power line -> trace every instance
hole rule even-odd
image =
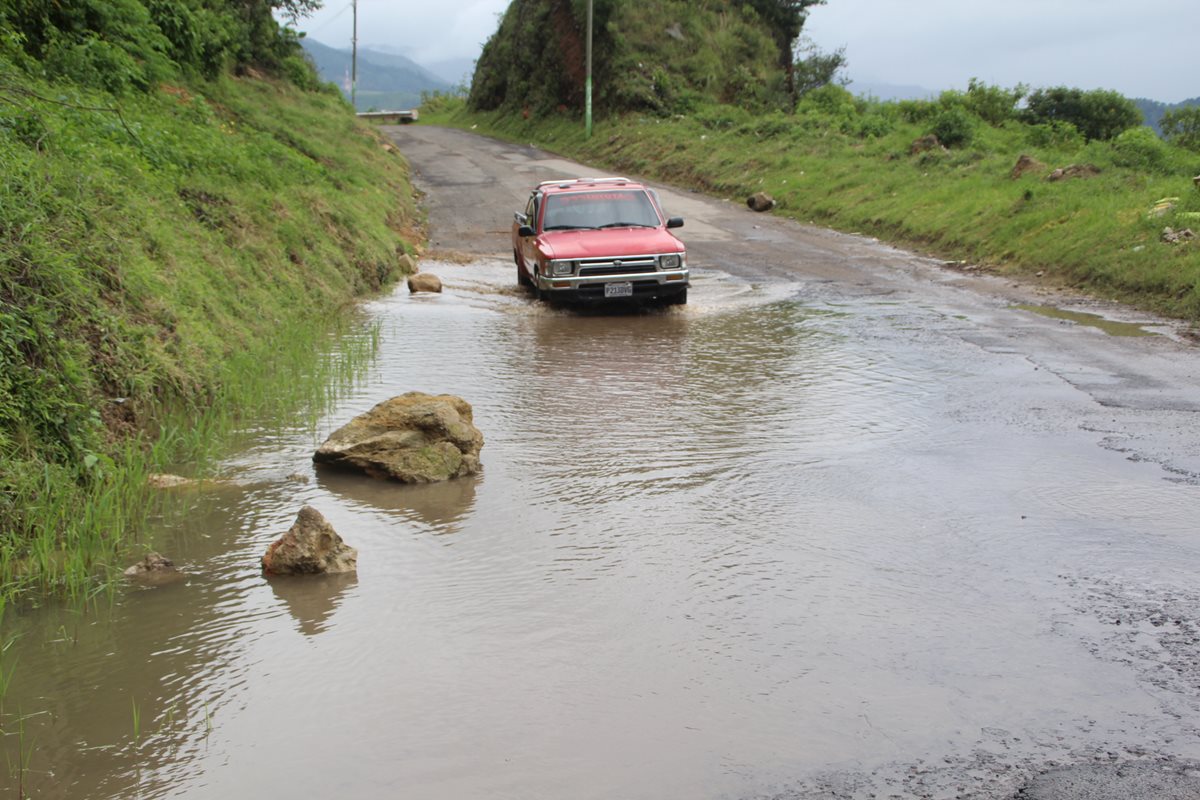
[[[341,17],[345,12],[351,9],[354,4],[355,3],[351,2],[342,7],[335,15],[324,22],[318,27],[305,33],[308,35],[313,35],[325,29],[335,21]]]

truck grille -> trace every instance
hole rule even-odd
[[[657,271],[657,259],[650,257],[638,257],[640,258],[622,259],[584,260],[579,262],[579,269],[577,274],[582,277],[648,273],[653,273]]]

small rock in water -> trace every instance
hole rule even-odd
[[[192,485],[194,481],[186,477],[170,474],[155,474],[148,475],[147,479],[147,483],[151,488],[160,489],[166,489]]]
[[[261,560],[262,572],[272,575],[325,574],[356,571],[357,551],[346,544],[320,512],[310,506],[304,506],[299,513],[293,526],[268,548]]]
[[[180,579],[184,577],[171,560],[154,551],[145,556],[143,560],[127,568],[123,573],[126,578],[147,583],[165,583]]]

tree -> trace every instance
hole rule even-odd
[[[836,82],[847,83],[839,78],[838,73],[847,66],[844,47],[828,52],[821,51],[813,41],[806,37],[798,37],[793,49],[792,62],[792,97],[797,100],[812,91],[826,85]]]
[[[794,46],[803,28],[810,7],[825,4],[826,0],[739,0],[743,5],[752,8],[767,26],[778,48],[779,54],[779,62],[786,72],[788,93],[794,106],[800,95],[796,79]],[[840,51],[836,51],[831,57],[842,55]],[[842,64],[836,64],[833,69],[834,73]]]
[[[1047,89],[1038,89],[1029,95],[1024,118],[1032,123],[1067,122],[1074,124],[1087,140],[1110,140],[1127,130],[1142,124],[1143,120],[1141,112],[1133,102],[1116,92],[1104,90],[1085,91],[1077,88],[1056,87]]]
[[[1200,106],[1190,106],[1169,111],[1164,114],[1160,124],[1165,137],[1172,143],[1187,149],[1200,152]]]

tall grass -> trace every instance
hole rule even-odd
[[[130,545],[137,541],[148,516],[164,513],[163,498],[149,487],[150,474],[183,465],[192,478],[210,474],[215,460],[237,444],[249,424],[258,432],[266,425],[315,427],[322,414],[365,376],[378,351],[380,334],[378,322],[367,323],[354,313],[300,322],[279,330],[267,360],[262,352],[245,353],[227,362],[215,401],[201,405],[179,401],[154,409],[150,426],[137,436],[123,440],[87,485],[59,479],[50,464],[12,500],[23,511],[22,528],[0,532],[0,616],[7,605],[36,596],[62,595],[74,602],[86,602],[110,590],[121,571]]]
[[[339,339],[355,300],[390,286],[399,275],[397,254],[411,249],[420,231],[406,164],[377,134],[359,123],[337,93],[302,91],[284,82],[222,78],[116,98],[94,88],[53,83],[19,70],[0,56],[0,86],[20,83],[20,96],[0,95],[0,605],[52,593],[83,601],[101,594],[156,501],[146,490],[146,475],[182,461],[198,474],[245,420],[280,413],[318,414],[337,385],[372,356],[378,334]],[[121,115],[96,112],[120,105]]]

